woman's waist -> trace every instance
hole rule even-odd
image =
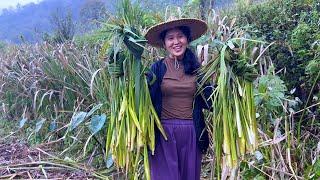
[[[164,124],[170,125],[168,124],[175,125],[193,125],[193,120],[191,119],[183,119],[175,118],[172,118],[168,119],[161,119],[161,123]]]

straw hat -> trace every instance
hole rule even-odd
[[[207,24],[203,21],[199,19],[189,18],[182,18],[180,19],[175,19],[166,21],[153,26],[147,30],[145,37],[148,41],[149,44],[156,47],[162,47],[163,43],[161,39],[160,35],[163,31],[171,29],[176,27],[183,26],[188,27],[190,30],[190,40],[192,41],[198,38],[207,31]]]

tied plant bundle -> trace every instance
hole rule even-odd
[[[123,169],[128,179],[137,179],[143,175],[138,169],[143,161],[144,168],[144,175],[146,179],[150,179],[150,174],[148,158],[148,154],[149,150],[153,154],[155,147],[155,133],[154,129],[156,125],[164,137],[166,138],[165,134],[151,100],[149,92],[147,80],[145,76],[146,67],[144,69],[141,60],[141,56],[144,50],[144,45],[146,41],[137,29],[137,24],[136,19],[141,16],[141,11],[131,5],[129,0],[123,0],[122,6],[118,19],[114,19],[112,23],[106,24],[106,26],[110,35],[104,46],[106,50],[108,64],[107,65],[110,76],[110,120],[108,125],[106,143],[106,155],[111,154],[114,162],[117,167]]]
[[[259,60],[267,48],[263,48],[264,42],[245,38],[246,34],[242,31],[238,30],[233,30],[232,25],[236,22],[233,20],[229,26],[226,24],[225,19],[221,20],[216,15],[212,17],[213,25],[209,23],[209,33],[211,30],[211,36],[209,41],[209,50],[213,57],[201,68],[202,85],[208,82],[217,85],[210,97],[212,104],[213,113],[211,115],[213,127],[213,139],[216,161],[216,170],[218,178],[224,179],[228,176],[231,176],[231,179],[235,178],[241,160],[247,152],[252,153],[257,148],[258,142],[256,115],[253,90],[253,82],[258,76],[258,72],[255,66],[257,65]]]

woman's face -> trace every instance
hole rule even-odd
[[[183,57],[185,52],[188,45],[188,41],[186,36],[180,29],[176,28],[169,30],[168,31],[165,36],[164,40],[164,44],[165,48],[168,52],[170,57],[172,58],[177,57],[178,60],[181,60]]]

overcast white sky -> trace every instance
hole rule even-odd
[[[7,8],[11,6],[14,7],[19,3],[22,5],[23,5],[27,4],[31,2],[35,2],[36,3],[42,1],[40,0],[0,0],[0,9]]]

